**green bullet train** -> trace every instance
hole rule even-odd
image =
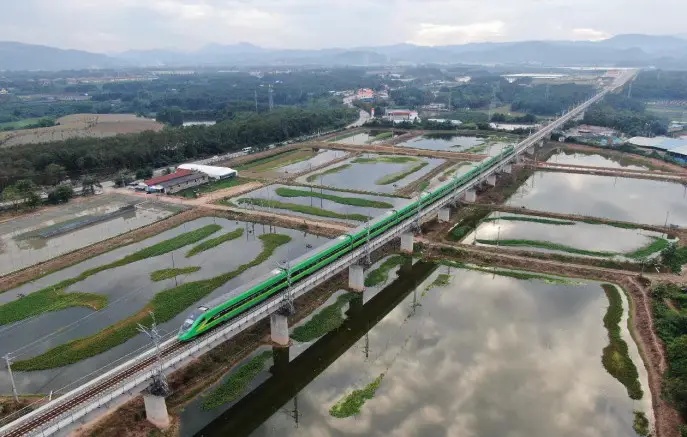
[[[445,183],[433,190],[424,192],[420,197],[397,210],[390,211],[367,224],[339,237],[291,262],[289,270],[292,283],[296,283],[357,248],[365,244],[369,231],[369,238],[373,239],[398,224],[416,215],[418,211],[451,194],[456,188],[472,181],[475,177],[513,155],[514,147],[509,145],[498,155],[484,160],[468,172]],[[275,269],[267,276],[245,285],[238,289],[203,304],[193,311],[184,322],[178,333],[178,340],[188,341],[236,317],[289,287],[287,271],[280,269]]]

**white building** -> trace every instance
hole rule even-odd
[[[237,176],[237,171],[227,167],[212,166],[197,164],[182,164],[177,168],[181,169],[195,171],[203,173],[207,175],[211,179],[219,180],[221,179],[225,179]]]

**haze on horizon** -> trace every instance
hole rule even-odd
[[[444,45],[486,41],[557,40],[598,40],[625,33],[674,34],[684,32],[683,17],[687,11],[687,3],[677,0],[521,0],[375,0],[121,0],[113,2],[108,0],[33,0],[9,1],[4,2],[0,16],[0,40],[110,53],[136,49],[164,49],[193,50],[212,43],[227,44],[246,42],[265,47],[282,49],[293,48],[308,49],[388,45],[406,42],[421,45]]]

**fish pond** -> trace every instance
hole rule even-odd
[[[147,322],[149,310],[156,311],[162,334],[167,338],[175,335],[189,311],[203,302],[225,294],[237,294],[241,286],[274,270],[277,263],[294,259],[329,240],[296,230],[206,216],[142,241],[103,254],[0,294],[0,354],[15,351],[15,377],[20,393],[44,393],[58,389],[104,366],[115,364],[126,355],[149,344],[147,338],[131,330],[138,321]],[[9,380],[4,369],[0,373],[0,391],[9,392]]]
[[[479,245],[487,245],[549,252],[570,253],[577,255],[600,257],[617,257],[637,259],[658,254],[668,243],[663,234],[642,229],[629,229],[608,225],[553,219],[542,217],[496,212],[489,215],[478,227],[475,231],[467,235],[463,241],[470,243],[475,242]]]
[[[656,225],[675,224],[681,226],[687,225],[687,203],[685,186],[677,183],[629,178],[620,178],[595,175],[562,173],[541,171],[533,174],[511,197],[507,203],[512,206],[544,211],[591,216],[617,220]]]
[[[365,154],[358,157],[343,161],[298,178],[297,183],[312,184],[328,186],[334,188],[384,193],[391,193],[419,179],[446,161],[441,159],[389,155]]]
[[[377,144],[390,139],[395,136],[392,131],[378,130],[369,131],[352,134],[338,136],[328,141],[341,144],[354,145],[370,145]]]
[[[609,346],[609,331],[603,326],[610,302],[601,284],[507,271],[483,271],[418,262],[408,269],[405,264],[391,282],[369,298],[355,297],[336,308],[345,317],[340,326],[314,341],[272,351],[264,348],[232,370],[231,374],[185,408],[181,416],[181,436],[328,436],[361,435],[435,436],[458,435],[493,436],[502,435],[555,436],[636,436],[633,427],[634,411],[650,411],[650,397],[641,391],[647,379],[636,347],[627,331],[627,300],[616,288],[613,300],[617,318],[613,318],[617,341],[627,342],[626,365],[635,365],[634,396],[639,400],[631,400],[625,386],[602,366],[601,356]],[[337,294],[325,304],[329,308],[346,294]],[[222,398],[225,386],[240,389]]]
[[[612,157],[596,154],[564,152],[562,151],[551,156],[547,161],[548,163],[570,165],[578,165],[585,166],[602,167],[618,169],[637,170],[649,170],[649,168],[643,165],[637,165],[636,161],[630,158],[619,156],[612,156]]]
[[[238,197],[231,199],[232,203],[244,208],[275,212],[282,211],[287,214],[301,217],[314,218],[326,218],[353,223],[363,222],[383,214],[387,211],[409,203],[409,199],[361,194],[303,186],[289,186],[276,184],[267,186]]]
[[[179,206],[142,200],[138,198],[120,195],[99,195],[76,202],[45,209],[18,220],[10,220],[0,224],[0,276],[47,260],[58,256],[150,224],[169,216],[180,210]]]

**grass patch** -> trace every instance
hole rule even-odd
[[[244,229],[240,228],[233,231],[227,233],[215,238],[204,241],[197,245],[187,252],[186,257],[188,258],[205,251],[220,245],[222,243],[236,239],[240,237],[244,234]]]
[[[426,290],[428,290],[449,285],[451,280],[451,276],[447,274],[440,274],[433,283],[426,287]]]
[[[251,381],[264,370],[266,363],[273,355],[271,351],[265,351],[254,357],[247,363],[240,367],[237,371],[230,375],[224,383],[209,394],[202,405],[202,410],[212,410],[237,399],[241,396]]]
[[[581,285],[585,283],[581,282],[567,279],[543,275],[535,273],[491,268],[457,262],[442,260],[441,264],[448,266],[469,270],[477,271],[522,280],[540,280],[550,284],[563,285]]]
[[[246,178],[232,177],[234,178],[225,179],[216,181],[203,185],[186,189],[176,193],[173,195],[189,198],[195,198],[196,194],[197,193],[201,194],[213,192],[218,190],[225,189],[245,184],[252,180]]]
[[[385,375],[383,373],[364,388],[359,390],[355,390],[351,393],[347,395],[333,406],[329,410],[330,415],[336,418],[346,418],[360,413],[361,408],[367,400],[369,400],[373,398],[376,391],[379,387]]]
[[[423,192],[429,187],[430,183],[430,181],[423,181],[418,187],[418,191]]]
[[[375,184],[380,185],[388,185],[396,182],[401,180],[410,175],[420,170],[430,164],[427,162],[423,162],[416,165],[398,172],[387,175],[375,181]]]
[[[634,414],[633,427],[634,431],[640,436],[650,436],[650,425],[649,421],[644,412],[636,410],[634,410]]]
[[[182,275],[193,273],[198,271],[202,268],[198,266],[190,266],[192,267],[177,268],[173,268],[158,270],[151,273],[150,277],[152,281],[160,281]]]
[[[94,335],[73,340],[53,348],[42,354],[25,360],[20,360],[15,363],[16,370],[26,371],[41,370],[65,366],[97,355],[115,347],[138,335],[137,323],[149,324],[152,320],[149,312],[154,312],[157,322],[162,323],[169,321],[180,313],[224,284],[252,267],[257,266],[269,259],[277,248],[291,241],[291,236],[279,234],[264,234],[259,237],[263,245],[263,250],[255,259],[230,272],[208,279],[186,283],[160,292],[142,310],[126,319],[108,327]]]
[[[449,239],[456,241],[461,240],[473,230],[477,228],[483,219],[489,215],[491,211],[487,208],[471,207],[468,213],[449,233]]]
[[[490,145],[489,143],[485,143],[483,144],[477,145],[463,151],[463,153],[481,153],[485,151]]]
[[[626,229],[641,229],[641,226],[635,224],[629,223],[625,223],[613,221],[607,221],[609,222],[593,219],[586,219],[581,221],[588,224],[603,225],[607,225],[619,228]]]
[[[48,287],[13,301],[0,306],[0,326],[18,321],[47,312],[57,311],[68,308],[75,307],[84,307],[92,309],[96,311],[105,307],[108,300],[106,296],[92,293],[75,292],[65,293],[64,288]]]
[[[371,144],[377,141],[385,140],[393,137],[393,133],[391,132],[383,132],[379,134],[370,139],[365,143],[370,144]]]
[[[401,265],[405,262],[406,258],[400,255],[394,255],[389,258],[383,262],[380,266],[370,272],[365,278],[364,285],[368,287],[371,286],[376,286],[381,284],[387,281],[390,270],[396,267]]]
[[[333,304],[329,305],[313,316],[309,321],[302,325],[295,328],[292,333],[291,338],[299,342],[307,342],[312,341],[341,326],[345,318],[342,313],[343,307],[356,297],[356,293],[348,293],[339,296]]]
[[[258,167],[262,167],[261,170],[267,170],[289,164],[293,163],[291,162],[283,163],[278,161],[286,157],[296,158],[293,156],[304,151],[300,149],[294,149],[248,162],[234,167],[235,170],[245,170]],[[303,160],[299,158],[296,162]],[[310,155],[307,159],[312,156],[312,152]]]
[[[336,203],[354,206],[384,209],[389,209],[393,208],[393,205],[387,202],[377,201],[354,197],[346,197],[329,194],[320,193],[315,191],[301,190],[281,187],[274,190],[280,197],[312,197],[324,199],[332,201]]]
[[[323,176],[324,176],[337,173],[349,168],[353,165],[350,164],[342,164],[344,165],[337,166],[322,172],[313,174],[308,176],[306,179],[307,182],[312,182]]]
[[[648,245],[631,252],[624,254],[630,258],[637,259],[644,258],[657,252],[659,252],[667,248],[670,243],[665,239],[657,237],[650,237],[653,241]]]
[[[608,332],[609,341],[609,345],[604,348],[602,354],[602,363],[607,372],[619,381],[626,387],[628,394],[631,399],[637,400],[642,398],[643,392],[640,384],[637,370],[629,355],[628,346],[621,336],[620,323],[623,311],[621,295],[615,286],[610,284],[603,284],[602,287],[609,301],[609,306],[603,320],[604,325]]]
[[[19,300],[0,306],[0,325],[17,321],[46,312],[54,311],[74,306],[85,306],[98,310],[105,306],[107,302],[105,297],[88,293],[64,293],[66,288],[102,271],[126,265],[137,261],[167,253],[200,240],[219,230],[221,226],[213,224],[195,230],[183,233],[177,236],[140,250],[111,263],[86,270],[76,277],[67,279],[37,291]]]
[[[462,162],[455,167],[455,168],[445,171],[442,175],[442,177],[446,178],[454,175],[457,171],[466,166],[472,166],[473,164],[472,162],[466,161]]]
[[[243,205],[252,205],[262,207],[288,210],[320,217],[334,218],[364,222],[369,221],[371,217],[364,215],[355,213],[351,214],[345,214],[310,206],[265,199],[242,198],[236,203]]]
[[[506,239],[502,240],[494,240],[478,239],[476,240],[479,244],[518,247],[531,247],[562,251],[581,255],[603,257],[612,257],[618,254],[614,252],[602,251],[594,251],[575,248],[561,244],[544,241],[532,240],[510,240]]]
[[[404,156],[379,156],[375,157],[360,157],[353,160],[352,163],[362,164],[381,163],[396,163],[394,164],[415,162],[421,160],[416,157]]]
[[[487,218],[482,221],[487,222],[502,220],[515,221],[529,222],[533,222],[552,225],[563,225],[567,226],[571,225],[575,225],[576,223],[572,221],[565,221],[534,217],[512,216],[503,216],[499,217],[493,217]]]

